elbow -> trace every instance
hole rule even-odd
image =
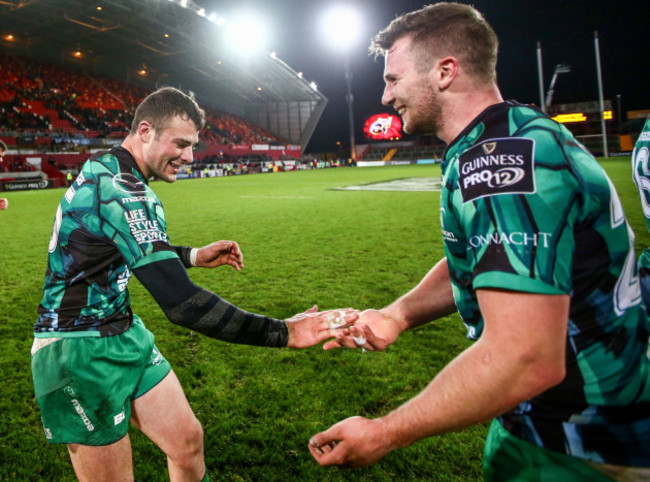
[[[559,384],[565,379],[566,373],[566,366],[564,357],[547,360],[537,360],[531,363],[527,363],[528,369],[524,370],[528,383],[526,383],[529,392],[527,398],[532,398]]]
[[[564,379],[566,375],[566,368],[563,362],[562,364],[556,364],[552,366],[544,367],[539,369],[537,379],[540,393],[561,383]]]

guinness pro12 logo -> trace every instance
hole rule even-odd
[[[464,203],[483,197],[491,195],[520,193],[525,194],[535,192],[534,168],[534,140],[522,138],[499,138],[486,141],[476,145],[464,152],[459,158],[459,185]]]

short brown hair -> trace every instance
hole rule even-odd
[[[137,107],[134,116],[131,127],[131,134],[136,133],[139,123],[145,120],[151,123],[157,135],[167,127],[172,119],[178,115],[187,116],[194,123],[199,131],[205,126],[205,113],[198,105],[194,98],[194,94],[190,92],[186,94],[176,88],[170,87],[162,87],[145,98]]]
[[[404,37],[411,37],[413,52],[421,70],[427,70],[434,59],[450,55],[458,58],[467,72],[483,82],[495,82],[498,45],[498,39],[494,31],[479,11],[469,5],[453,2],[442,2],[426,6],[419,10],[408,13],[396,18],[384,29],[372,38],[369,51],[376,56],[384,55],[396,41]]]
[[[1,151],[6,152],[8,148],[7,149],[7,145],[0,139],[0,150],[3,150]]]

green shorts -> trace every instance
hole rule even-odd
[[[131,401],[144,394],[159,383],[171,370],[169,363],[160,353],[154,343],[154,336],[136,315],[131,329],[119,335],[103,337],[87,336],[64,337],[55,340],[38,338],[37,342],[48,341],[32,355],[32,370],[36,398],[40,409],[46,437],[50,443],[73,443],[98,446],[114,443],[126,435],[131,412]]]
[[[484,450],[484,480],[488,482],[493,481],[529,481],[568,482],[586,481],[593,482],[609,482],[613,480],[598,470],[590,463],[584,460],[549,450],[523,440],[511,434],[497,420],[493,420],[489,431]]]

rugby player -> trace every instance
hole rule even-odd
[[[650,118],[648,118],[635,144],[632,157],[633,178],[638,188],[643,212],[648,230],[650,230]],[[646,248],[642,253],[639,259],[639,273],[642,292],[646,306],[650,306],[650,248]]]
[[[147,181],[153,177],[173,183],[179,171],[193,160],[193,150],[206,117],[192,96],[167,86],[151,94],[136,109],[130,133],[121,145],[88,160],[58,206],[49,245],[49,256],[32,353],[32,373],[46,438],[51,443],[66,443],[77,477],[81,480],[133,480],[131,445],[127,431],[129,420],[162,449],[167,456],[170,480],[208,480],[203,456],[203,432],[170,365],[154,344],[154,336],[131,309],[127,284],[133,273],[159,304],[170,321],[210,337],[229,342],[272,347],[308,347],[330,338],[331,312],[318,313],[316,307],[285,321],[243,311],[215,294],[192,283],[186,270],[192,266],[211,267],[227,264],[238,270],[244,265],[241,251],[234,241],[219,241],[199,249],[169,244],[163,206]],[[353,310],[338,312],[337,322],[351,323],[357,316]]]
[[[445,254],[416,287],[385,308],[363,312],[347,334],[327,343],[324,348],[361,346],[367,350],[383,350],[405,331],[458,310],[474,344],[449,363],[421,393],[385,416],[374,419],[350,417],[310,439],[309,449],[320,465],[368,466],[392,451],[423,438],[493,420],[485,446],[484,469],[485,480],[650,480],[650,361],[648,357],[648,319],[639,288],[633,240],[616,192],[600,165],[567,130],[534,107],[503,100],[496,81],[497,37],[485,18],[471,6],[457,3],[438,3],[401,16],[373,38],[370,51],[385,57],[385,87],[382,102],[400,112],[406,133],[435,134],[447,144],[442,166],[441,220]]]

